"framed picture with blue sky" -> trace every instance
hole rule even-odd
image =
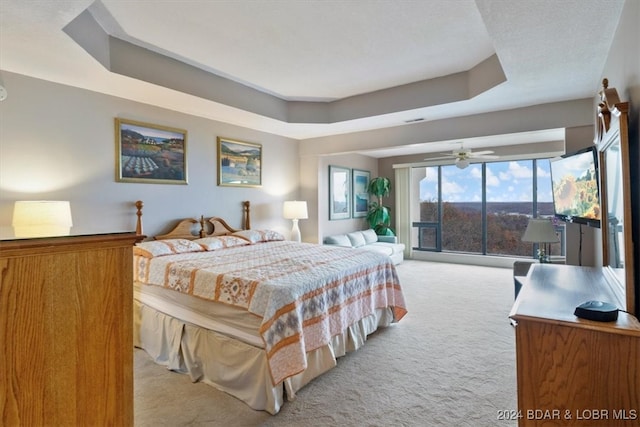
[[[355,218],[365,217],[368,211],[369,199],[369,195],[367,190],[370,177],[370,172],[365,170],[353,169],[352,172],[352,217]]]

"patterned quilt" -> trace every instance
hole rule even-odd
[[[135,256],[135,279],[145,284],[161,286],[203,298],[239,307],[262,318],[260,328],[274,385],[306,369],[306,353],[329,343],[332,337],[342,332],[349,326],[380,308],[392,307],[395,321],[399,321],[407,312],[403,295],[394,265],[387,256],[359,250],[285,241],[272,241],[211,251],[152,257]]]

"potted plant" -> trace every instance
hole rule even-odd
[[[368,183],[367,190],[368,194],[375,197],[375,200],[370,202],[366,218],[371,228],[375,231],[377,235],[386,236],[395,236],[394,232],[390,227],[391,220],[389,208],[382,204],[382,198],[389,195],[391,188],[391,183],[389,179],[385,177],[378,177],[373,179]]]

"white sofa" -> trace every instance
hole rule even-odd
[[[324,238],[324,244],[355,248],[372,251],[384,254],[389,256],[394,264],[399,264],[403,261],[405,245],[397,242],[397,236],[378,236],[373,229],[363,230],[344,234],[331,235]]]

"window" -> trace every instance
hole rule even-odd
[[[521,238],[529,219],[534,214],[534,188],[533,171],[534,163],[531,159],[522,161],[498,162],[486,164],[487,177],[486,182],[487,204],[487,253],[493,255],[510,255],[529,256],[531,252],[531,244],[522,242]]]
[[[505,256],[533,256],[538,248],[520,241],[529,219],[534,216],[553,216],[549,160],[519,160],[514,161],[483,163],[475,163],[464,169],[459,169],[453,165],[418,167],[412,169],[413,192],[412,197],[412,245],[415,250],[451,252]],[[564,253],[563,245],[552,245],[552,254],[559,255]],[[557,226],[558,233],[564,234],[563,227]]]

